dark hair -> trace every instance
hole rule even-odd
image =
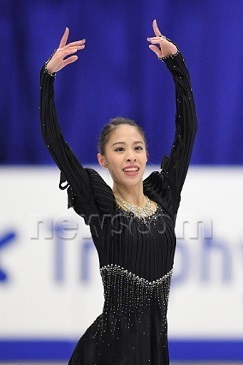
[[[117,117],[110,120],[109,123],[104,126],[100,134],[98,145],[98,149],[102,156],[103,155],[105,154],[105,147],[113,131],[119,126],[123,125],[127,125],[135,127],[144,139],[146,149],[147,151],[147,143],[144,131],[143,130],[137,123],[130,119],[121,117]]]

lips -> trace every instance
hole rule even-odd
[[[123,171],[126,172],[136,172],[140,169],[139,168],[138,166],[130,166],[123,168]]]
[[[125,175],[128,176],[133,177],[138,175],[140,167],[139,169],[139,167],[135,165],[130,165],[132,166],[126,166],[126,167],[122,169]]]

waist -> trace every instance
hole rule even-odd
[[[163,276],[153,281],[149,281],[140,277],[118,265],[108,265],[102,267],[100,270],[104,288],[105,303],[107,307],[116,307],[116,311],[119,307],[124,310],[145,307],[157,306],[164,310],[167,309],[172,273],[173,269]]]

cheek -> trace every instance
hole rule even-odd
[[[107,163],[108,167],[110,171],[115,171],[120,168],[121,164],[121,162],[119,158],[120,157],[114,157],[109,159],[108,158]]]
[[[146,164],[148,160],[148,156],[147,153],[143,156],[143,160],[145,164]]]
[[[148,160],[146,155],[144,156],[142,156],[144,157],[140,159],[141,170],[143,174],[144,173],[146,168],[147,162]]]

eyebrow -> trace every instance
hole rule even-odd
[[[111,145],[114,146],[118,144],[126,145],[125,144],[127,143],[125,142],[116,142]],[[144,142],[142,141],[136,141],[132,144],[138,145],[136,144],[144,144]]]

